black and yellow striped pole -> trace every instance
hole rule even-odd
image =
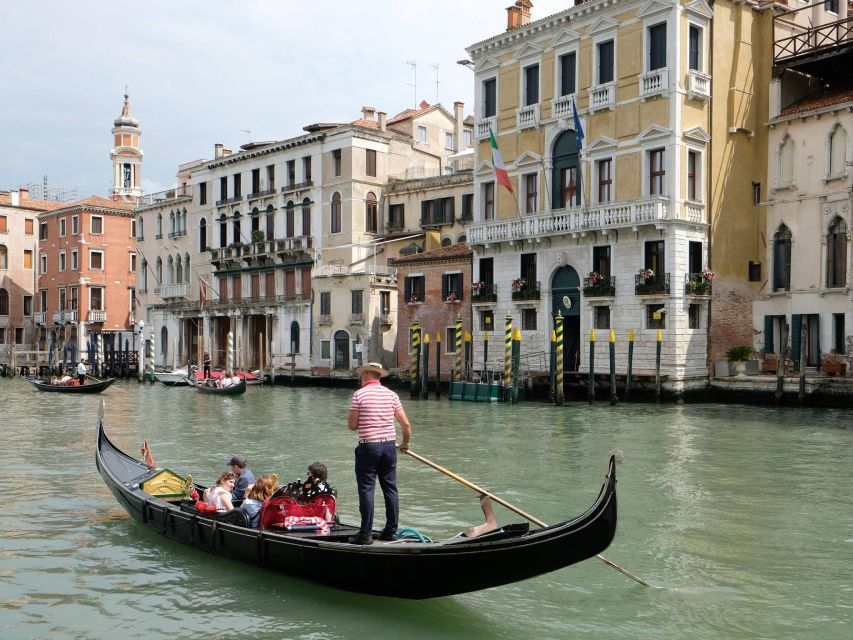
[[[611,407],[617,403],[616,380],[615,349],[615,333],[613,329],[611,329],[609,339],[609,354],[610,376],[610,401]]]
[[[488,363],[489,338],[489,334],[486,329],[483,333],[483,366],[482,381],[487,381],[489,376]]]
[[[590,405],[595,404],[595,393],[594,370],[595,345],[596,339],[594,327],[590,332],[589,341],[589,365],[588,388],[588,400]]]
[[[436,337],[436,385],[435,396],[437,400],[441,395],[441,332],[437,332]]]
[[[419,322],[415,320],[411,328],[410,372],[410,397],[414,399],[418,397],[418,376],[421,335]]]
[[[515,328],[513,334],[513,370],[512,377],[513,381],[512,392],[512,403],[517,403],[519,398],[519,388],[521,383],[520,366],[521,343],[522,337],[520,329]]]
[[[460,313],[456,318],[455,335],[455,354],[456,358],[455,363],[455,373],[454,380],[460,383],[463,379],[463,321]]]
[[[628,354],[626,384],[624,396],[624,400],[628,402],[632,383],[632,370],[635,335],[634,329],[629,329],[629,335]]]
[[[556,332],[552,330],[550,338],[549,363],[549,381],[550,397],[552,401],[556,401],[556,341]]]
[[[555,398],[556,404],[562,406],[564,403],[564,319],[559,309],[556,318],[555,334],[556,342],[555,346],[556,362],[556,388]]]
[[[656,354],[655,375],[655,398],[657,403],[660,403],[661,395],[660,370],[661,358],[662,334],[661,330],[658,329],[657,334]]]
[[[464,379],[467,381],[471,379],[472,375],[472,334],[466,331],[464,335],[464,356],[465,360],[464,365]]]
[[[505,318],[505,348],[504,379],[504,401],[511,402],[510,392],[512,385],[512,339],[513,335],[512,328],[512,316],[509,311]]]
[[[423,373],[420,394],[421,399],[428,399],[429,377],[428,371],[429,367],[430,338],[429,333],[425,333],[423,337],[422,350],[423,348]]]

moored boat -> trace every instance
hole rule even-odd
[[[49,392],[70,393],[99,393],[107,388],[115,382],[115,378],[111,378],[93,382],[88,382],[83,385],[52,384],[50,381],[46,382],[33,378],[27,378],[28,381],[41,391]]]
[[[238,371],[234,373],[234,375],[246,381],[247,385],[256,385],[261,384],[261,380],[259,376],[251,372]],[[212,379],[216,380],[221,379],[226,376],[225,372],[219,371],[212,371],[207,379]],[[195,370],[195,377],[197,381],[205,380],[204,379],[203,371],[199,370]]]
[[[332,525],[327,533],[248,528],[244,512],[237,510],[221,515],[195,511],[191,502],[171,502],[148,493],[141,487],[162,472],[122,452],[107,438],[101,421],[96,442],[96,465],[105,483],[123,508],[136,520],[166,538],[218,555],[273,571],[343,589],[377,595],[417,599],[437,597],[479,590],[527,579],[583,561],[605,551],[614,537],[617,519],[615,460],[611,455],[602,489],[592,506],[580,516],[533,531],[527,523],[506,525],[478,537],[458,536],[441,541],[400,540],[363,546],[346,542],[359,529],[352,525]]]
[[[153,377],[158,381],[168,386],[189,386],[193,384],[191,380],[188,376],[188,372],[187,368],[181,368],[170,371],[154,372]],[[194,370],[197,367],[190,367],[190,370]]]
[[[193,385],[199,392],[203,393],[219,395],[239,395],[245,393],[246,389],[246,381],[242,378],[238,383],[227,386],[217,386],[213,379],[209,378],[207,381],[197,383]]]

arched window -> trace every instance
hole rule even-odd
[[[377,200],[376,195],[372,192],[368,192],[365,201],[365,230],[369,233],[378,233],[378,217]]]
[[[182,260],[179,254],[175,259],[175,267],[176,271],[175,278],[175,284],[183,283],[184,279],[183,278],[183,269]]]
[[[251,222],[252,236],[255,232],[260,230],[260,211],[256,208],[254,208],[251,213]]]
[[[235,212],[233,216],[233,241],[235,244],[242,243],[241,226],[241,216],[239,212]]]
[[[160,341],[160,349],[164,364],[168,355],[168,333],[167,329],[164,325],[161,330]]]
[[[4,288],[0,288],[0,316],[9,316],[9,295],[7,289]]]
[[[187,212],[185,207],[182,211],[181,222],[181,231],[184,236],[187,232]]]
[[[220,214],[219,223],[220,247],[226,247],[228,243],[227,242],[227,219],[226,214]]]
[[[144,239],[144,221],[141,216],[137,218],[137,237],[140,241]]]
[[[441,240],[441,247],[448,247],[452,245],[452,239],[449,237],[443,237]]]
[[[140,263],[139,280],[139,290],[142,292],[146,292],[148,288],[148,284],[147,269],[148,268],[147,261],[143,258]]]
[[[842,218],[836,217],[828,228],[827,243],[827,288],[841,288],[846,286],[847,248],[847,224]]]
[[[793,139],[789,136],[786,136],[779,150],[779,166],[778,170],[779,180],[779,186],[785,186],[792,185],[794,180],[794,168],[795,146]]]
[[[575,130],[566,130],[556,140],[553,147],[552,194],[552,200],[555,208],[564,208],[579,205],[581,200],[581,184],[579,180],[579,158]]]
[[[299,322],[293,321],[290,327],[290,353],[297,354],[300,352],[300,331]]]
[[[155,272],[156,286],[158,287],[162,286],[163,282],[163,274],[162,259],[158,256],[155,267]]]
[[[204,252],[207,248],[207,224],[205,218],[201,218],[199,225],[199,252]]]
[[[174,261],[172,256],[168,256],[167,263],[167,279],[165,284],[170,285],[174,284],[174,278],[175,272]]]
[[[157,238],[161,238],[162,236],[162,213],[158,213],[157,218],[156,230],[156,234]]]
[[[170,223],[170,235],[174,235],[176,231],[176,224],[175,215],[174,211],[170,211],[169,217]],[[179,214],[180,216],[180,211]]]
[[[271,205],[269,205],[266,210],[266,237],[269,241],[275,239],[274,217],[275,213],[274,207]]]
[[[833,130],[830,136],[829,140],[828,177],[834,177],[843,176],[846,172],[847,131],[841,125],[837,125]]]
[[[286,237],[291,238],[295,236],[295,203],[291,200],[287,202],[285,209],[285,215]]]
[[[464,233],[457,238],[456,244],[466,244],[467,242],[467,237]]]
[[[190,257],[188,253],[185,254],[184,263],[185,267],[184,268],[185,282],[189,284],[190,282],[191,276]]]
[[[773,287],[773,291],[786,291],[790,289],[791,260],[791,250],[792,236],[790,231],[786,225],[782,224],[778,229],[774,235]]]
[[[306,197],[302,203],[302,236],[311,236],[311,204],[310,199]]]
[[[4,270],[8,269],[8,251],[6,245],[0,245],[0,269]]]
[[[330,233],[340,233],[342,229],[341,197],[339,192],[335,192],[332,197],[331,204],[330,229]]]

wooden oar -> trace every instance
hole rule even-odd
[[[537,525],[544,528],[548,526],[546,523],[516,507],[497,496],[441,466],[414,452],[409,448],[405,453],[466,486],[482,495],[486,496]],[[662,588],[650,583],[599,554],[595,556],[614,569],[643,585],[652,588]]]

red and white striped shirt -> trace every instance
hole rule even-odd
[[[395,411],[402,409],[399,396],[391,390],[381,385],[378,379],[371,379],[352,395],[350,410],[358,410],[358,439],[396,438],[395,419]]]

